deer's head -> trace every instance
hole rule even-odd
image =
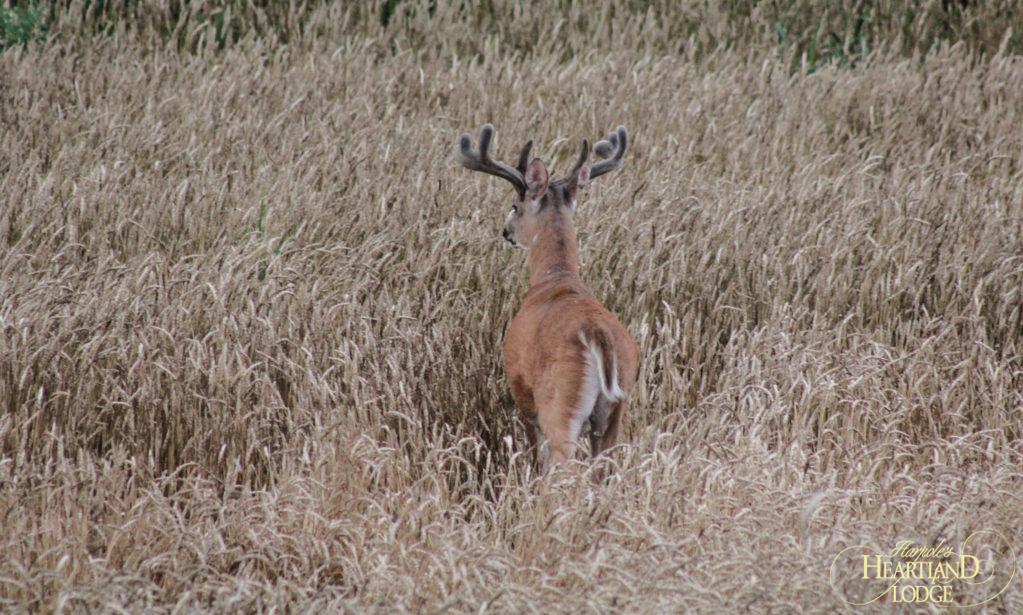
[[[528,248],[544,227],[562,214],[574,213],[577,192],[590,181],[620,167],[627,145],[627,131],[620,125],[607,139],[596,143],[595,152],[602,160],[591,167],[588,163],[589,143],[583,140],[579,158],[567,175],[552,182],[547,168],[540,158],[529,159],[533,141],[527,142],[520,152],[517,165],[513,167],[490,158],[490,148],[494,132],[493,125],[485,124],[480,131],[478,151],[474,151],[469,133],[461,134],[458,153],[460,163],[466,168],[503,178],[512,184],[517,194],[503,232],[504,238],[515,245]]]

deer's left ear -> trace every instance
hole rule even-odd
[[[584,187],[588,181],[590,176],[590,168],[588,164],[583,164],[580,168],[576,177],[575,184],[576,189]]]
[[[585,186],[589,179],[590,175],[590,168],[588,164],[582,163],[577,170],[569,179],[565,186],[567,194],[568,200],[574,205],[575,196],[577,191]]]
[[[529,164],[525,172],[526,196],[531,200],[538,200],[546,193],[549,182],[549,174],[543,162],[538,158],[534,158]]]

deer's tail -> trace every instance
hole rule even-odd
[[[579,338],[588,357],[590,365],[596,370],[602,395],[609,401],[614,402],[626,398],[625,392],[620,388],[617,368],[618,364],[611,339],[603,329],[596,325],[591,325],[582,329],[579,334]]]

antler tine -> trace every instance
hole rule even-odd
[[[590,147],[587,139],[583,139],[579,158],[573,168],[572,176],[575,176],[583,165],[588,160]]]
[[[516,169],[524,176],[529,162],[529,158],[533,144],[533,140],[529,140],[524,146],[520,153]]]
[[[494,132],[493,126],[488,123],[481,128],[479,140],[479,152],[473,151],[470,133],[462,133],[459,142],[459,161],[465,168],[500,177],[512,183],[522,199],[526,189],[524,178],[524,172],[498,161],[493,160],[490,156],[489,151]],[[524,149],[523,155],[527,156],[532,144],[531,140]],[[520,166],[525,167],[520,156]]]
[[[590,147],[587,139],[583,139],[580,154],[578,159],[570,172],[562,178],[555,182],[558,185],[563,185],[572,182],[576,177],[580,169],[586,162],[588,160]]]
[[[598,156],[604,160],[594,165],[591,169],[590,176],[591,180],[614,170],[620,166],[628,145],[628,137],[627,132],[624,126],[619,126],[616,131],[610,134],[607,140],[603,140],[597,143],[595,147],[595,151]]]

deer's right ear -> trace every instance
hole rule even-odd
[[[539,158],[535,158],[529,163],[525,173],[525,182],[527,187],[526,196],[531,200],[536,200],[541,198],[546,193],[549,183],[549,174],[543,162]]]

